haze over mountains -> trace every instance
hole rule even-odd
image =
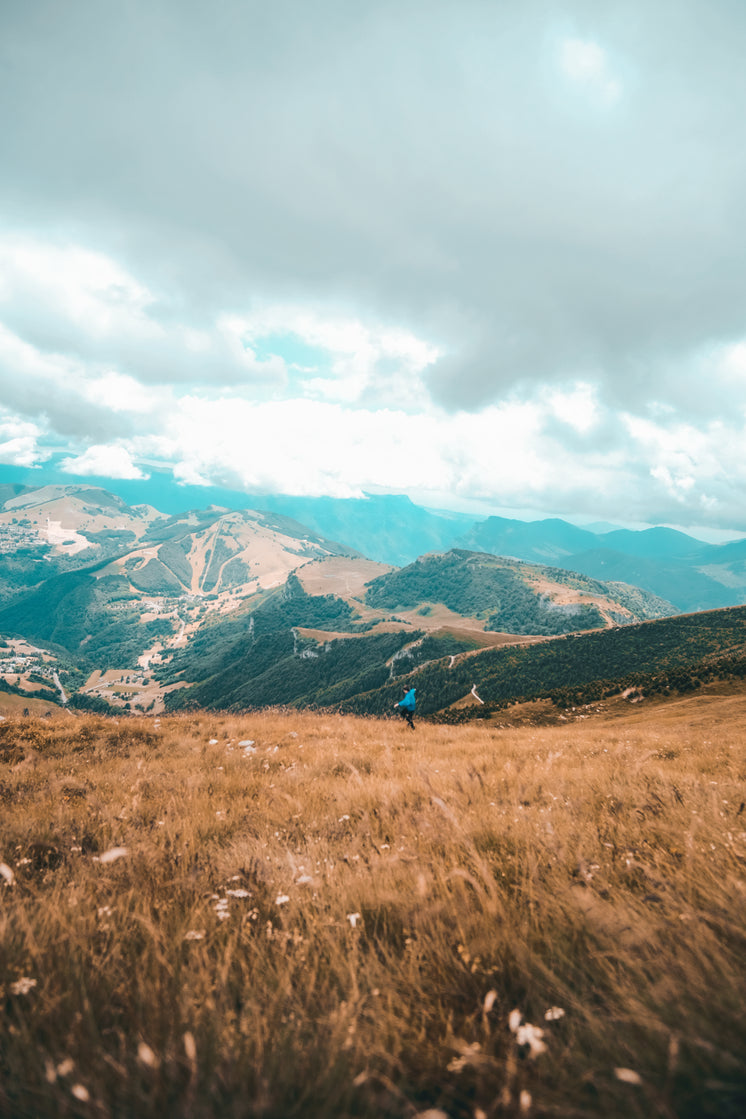
[[[142,708],[198,703],[203,706],[363,703],[375,711],[378,700],[358,698],[386,690],[404,675],[446,658],[451,667],[485,648],[535,642],[575,632],[634,626],[641,621],[742,603],[746,597],[746,541],[710,546],[672,529],[590,531],[555,518],[529,523],[493,516],[477,522],[468,516],[425,510],[400,495],[350,500],[275,496],[261,499],[264,509],[213,507],[168,515],[146,502],[132,506],[99,486],[53,484],[37,488],[7,482],[0,486],[0,636],[8,642],[0,677],[21,696],[41,688],[41,700],[55,701],[64,687],[78,705],[130,702]],[[28,650],[19,641],[38,647],[34,672],[21,662]]]

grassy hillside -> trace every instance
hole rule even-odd
[[[0,933],[0,1114],[25,1119],[53,1116],[180,1119],[342,1119],[494,1119],[502,1115],[623,1119],[734,1119],[746,1112],[746,895],[743,888],[746,701],[741,696],[680,704],[651,720],[642,710],[625,720],[495,733],[485,728],[420,725],[415,733],[393,721],[279,712],[108,721],[100,718],[20,719],[0,723]]]

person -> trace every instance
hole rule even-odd
[[[415,729],[413,718],[416,703],[415,696],[415,687],[405,691],[403,699],[394,706],[400,715],[408,724],[411,729]]]

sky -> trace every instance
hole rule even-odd
[[[184,483],[211,483],[258,493],[358,496],[366,492],[405,492],[426,503],[746,532],[746,4],[724,0],[555,0],[210,0],[66,0],[5,0],[0,13],[0,463],[40,467],[58,455],[68,477],[138,478],[166,466]]]

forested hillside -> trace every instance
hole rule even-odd
[[[451,663],[446,659],[426,665],[407,679],[417,688],[419,710],[425,715],[441,712],[477,690],[480,701],[458,714],[458,718],[481,717],[507,702],[548,696],[560,705],[582,704],[633,685],[657,692],[689,691],[708,678],[746,677],[746,606],[658,620],[633,626],[574,635],[533,644],[482,651]],[[400,681],[363,696],[354,697],[342,706],[344,710],[369,714],[383,714],[398,696]]]
[[[443,555],[429,555],[402,569],[375,579],[369,585],[365,602],[379,609],[408,609],[424,602],[441,603],[457,613],[485,620],[485,629],[519,634],[554,635],[676,613],[671,603],[618,584],[612,586],[558,569],[455,549]],[[575,593],[562,594],[563,589]]]

